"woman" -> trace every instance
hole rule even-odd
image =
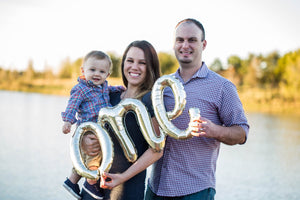
[[[101,182],[101,187],[106,189],[104,199],[119,200],[142,200],[144,197],[146,171],[145,169],[156,161],[162,156],[162,152],[156,152],[150,148],[142,134],[137,121],[133,112],[129,111],[125,117],[125,122],[128,134],[131,136],[137,150],[138,158],[135,163],[131,163],[127,160],[119,143],[111,129],[108,127],[114,146],[114,158],[110,173],[104,173]],[[156,52],[152,45],[146,41],[133,41],[126,49],[123,55],[121,66],[123,82],[127,89],[123,92],[110,93],[110,101],[113,106],[117,105],[122,99],[131,98],[139,99],[145,104],[152,119],[153,126],[157,134],[159,133],[158,124],[154,116],[154,112],[152,107],[151,94],[151,90],[154,83],[160,76],[160,71],[158,57]],[[99,152],[99,146],[95,140],[95,136],[84,137],[83,145],[89,155],[94,155]],[[90,200],[89,195],[84,192],[82,194],[84,200]]]

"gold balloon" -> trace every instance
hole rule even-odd
[[[172,75],[164,75],[157,80],[154,85],[152,91],[152,103],[156,118],[163,132],[168,135],[176,139],[185,139],[193,137],[191,133],[193,130],[192,123],[195,119],[199,119],[200,115],[200,110],[197,108],[189,108],[190,121],[189,126],[186,130],[181,130],[174,126],[170,120],[174,119],[180,115],[185,107],[186,101],[186,94],[183,86],[181,82]],[[174,108],[171,112],[166,112],[164,105],[163,98],[163,92],[164,88],[169,86],[174,94],[175,103]]]
[[[163,92],[164,88],[169,86],[171,88],[173,93],[174,93],[175,103],[173,111],[171,111],[167,112],[167,118],[171,120],[176,118],[177,117],[181,114],[185,107],[186,101],[186,94],[183,86],[174,76],[170,75],[165,75],[161,77],[155,82],[155,83],[152,89],[152,102],[156,117],[156,118],[160,117],[159,112],[162,111],[164,115],[166,113],[163,101]]]
[[[72,138],[70,147],[71,151],[71,159],[74,167],[78,174],[84,177],[92,179],[98,179],[103,172],[109,172],[110,169],[113,161],[113,144],[109,135],[106,131],[105,129],[104,129],[96,123],[92,122],[85,122],[76,128],[78,129],[76,129]],[[81,142],[82,138],[86,132],[91,132],[95,134],[98,139],[99,140],[102,152],[102,160],[101,164],[98,169],[99,170],[90,170],[85,166],[84,161],[82,157],[81,150]]]
[[[134,112],[136,116],[142,133],[145,139],[153,150],[159,151],[163,149],[165,139],[164,135],[160,136],[160,137],[156,135],[152,125],[150,117],[144,104],[140,101],[136,99],[132,99],[128,98],[123,100],[117,105],[111,108],[110,107],[102,108],[99,113],[98,123],[102,124],[109,123],[114,131],[115,134],[120,143],[126,157],[130,162],[134,162],[137,158],[137,154],[134,143],[127,132],[126,128],[124,128],[124,121],[123,119],[126,113],[130,110]]]
[[[98,119],[98,123],[88,122],[82,123],[76,130],[71,142],[71,158],[76,171],[82,176],[93,179],[97,179],[104,172],[109,172],[113,159],[113,144],[104,126],[107,122],[111,126],[121,146],[128,161],[135,162],[137,158],[137,153],[133,142],[124,125],[124,118],[126,113],[131,110],[135,113],[142,133],[145,139],[153,150],[160,151],[164,148],[166,134],[176,139],[187,139],[192,137],[193,126],[193,121],[200,119],[200,110],[197,108],[189,108],[190,121],[187,130],[181,130],[174,126],[171,120],[179,116],[185,108],[186,100],[186,94],[183,86],[180,81],[171,75],[166,75],[159,78],[155,83],[152,90],[152,102],[155,115],[160,127],[161,132],[160,136],[157,136],[153,128],[149,114],[144,104],[140,101],[136,99],[124,99],[119,104],[114,107],[107,107],[100,110]],[[92,171],[87,169],[83,162],[80,150],[80,144],[82,137],[87,131],[92,131],[99,139],[102,151],[103,157],[101,164],[98,170]],[[163,91],[165,87],[170,87],[174,95],[174,108],[172,111],[166,112],[163,100]]]

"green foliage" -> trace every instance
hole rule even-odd
[[[242,85],[243,84],[242,79],[243,81],[243,76],[244,72],[243,74],[244,71],[241,58],[237,56],[233,55],[229,57],[227,61],[229,68],[233,68],[234,72],[234,76],[233,77],[235,80],[235,84],[240,85]]]
[[[113,77],[121,77],[121,57],[117,56],[115,53],[111,52],[108,53],[108,54],[110,57],[112,61],[112,72],[110,76]]]
[[[258,81],[261,76],[261,66],[260,68],[261,62],[261,58],[252,54],[250,54],[247,60],[246,60],[242,62],[244,73],[242,74],[243,82],[243,86],[254,88],[252,87],[257,87],[259,81]]]
[[[299,50],[285,54],[283,57],[278,60],[278,64],[274,71],[275,74],[279,77],[280,81],[280,87],[283,88],[287,88],[292,92],[298,93],[300,89],[300,48]]]
[[[158,53],[158,55],[161,69],[161,73],[164,74],[168,74],[173,73],[177,70],[178,66],[178,64],[176,58],[171,54],[165,52],[162,52]]]
[[[224,68],[222,64],[222,63],[219,58],[216,58],[213,62],[209,67],[210,69],[216,72],[220,72],[224,70]]]
[[[58,76],[58,77],[63,79],[67,79],[72,77],[72,66],[69,58],[67,58],[63,61],[62,62]]]
[[[77,79],[77,77],[81,75],[81,69],[83,62],[83,58],[78,58],[77,60],[72,63],[72,77],[73,79]]]
[[[245,60],[235,55],[228,57],[228,66],[223,66],[221,62],[217,57],[211,65],[210,68],[225,77],[231,80],[238,88],[242,96],[242,100],[248,104],[255,103],[259,105],[282,105],[288,101],[291,106],[298,107],[300,100],[300,49],[287,53],[282,56],[276,51],[272,52],[266,56],[250,54]],[[0,89],[23,91],[38,92],[56,94],[64,94],[72,88],[77,82],[77,77],[81,74],[82,58],[77,59],[73,62],[68,58],[62,61],[57,75],[53,73],[52,68],[46,65],[43,72],[36,72],[34,69],[33,61],[29,60],[28,65],[25,71],[9,70],[0,68]],[[167,74],[174,73],[178,67],[178,63],[174,55],[163,51],[158,54],[162,74]],[[112,52],[108,53],[113,61],[113,72],[110,77],[121,77],[121,73],[120,68],[121,58]],[[270,90],[273,92],[268,92]]]
[[[263,58],[263,61],[261,66],[263,73],[262,71],[261,83],[264,85],[269,85],[272,87],[277,87],[280,81],[281,75],[280,73],[276,73],[275,70],[278,64],[278,61],[280,57],[279,53],[276,51],[274,51]]]
[[[76,79],[81,73],[81,68],[83,59],[82,58],[78,58],[77,60],[72,63],[69,58],[67,58],[62,62],[61,67],[58,76],[60,78],[65,79],[69,79],[71,78]]]

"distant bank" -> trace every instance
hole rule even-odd
[[[295,97],[291,98],[284,97],[281,95],[282,91],[275,89],[270,89],[248,88],[238,89],[239,95],[246,111],[249,112],[255,112],[272,113],[290,115],[296,115],[300,116],[300,98]],[[5,83],[0,84],[0,90],[6,90],[37,93],[56,95],[65,96],[69,96],[70,91],[73,86],[77,83],[77,79],[53,79],[49,80],[41,79],[35,79],[30,81],[30,83],[23,82]],[[122,79],[113,77],[108,79],[109,85],[123,85]],[[299,96],[296,93],[295,96]]]

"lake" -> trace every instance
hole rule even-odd
[[[0,163],[0,200],[11,200],[15,199],[22,200],[70,200],[74,199],[62,186],[65,177],[69,175],[72,166],[69,154],[69,146],[71,134],[64,135],[61,130],[62,124],[60,113],[65,109],[68,98],[64,97],[39,94],[4,91],[0,91]],[[283,199],[294,200],[300,199],[300,117],[264,114],[260,113],[246,113],[251,127],[248,142],[244,145],[229,146],[222,144],[217,165],[217,189],[216,200],[279,200]]]

